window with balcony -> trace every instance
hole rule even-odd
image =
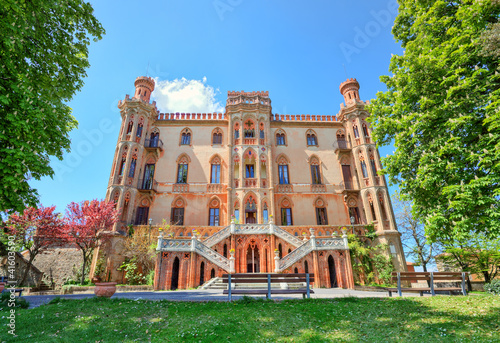
[[[180,163],[179,165],[178,163],[177,179],[176,183],[181,184],[185,184],[187,183],[188,171],[188,164],[182,163]]]
[[[284,164],[286,165],[278,165],[279,180],[279,184],[289,184],[289,178],[288,165]]]
[[[288,226],[289,226],[293,225],[292,214],[292,209],[290,208],[281,208],[281,225]]]
[[[254,164],[246,164],[245,166],[246,176],[244,177],[249,178],[254,178],[255,176],[255,168]]]
[[[217,163],[213,163],[211,166],[211,183],[214,184],[220,184],[220,169],[221,165]]]
[[[210,208],[209,213],[209,226],[219,226],[219,208]]]
[[[321,180],[320,167],[318,164],[311,164],[310,168],[311,170],[312,184],[321,184]]]

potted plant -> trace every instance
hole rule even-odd
[[[117,283],[115,282],[111,282],[107,281],[109,282],[97,282],[95,283],[94,294],[98,297],[103,297],[110,298],[116,291],[116,287]],[[109,279],[109,274],[108,276],[108,281]]]

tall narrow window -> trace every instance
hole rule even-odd
[[[264,139],[265,137],[264,131],[262,128],[260,131],[260,137],[259,135],[260,139]]]
[[[373,176],[376,177],[377,175],[377,169],[375,161],[373,156],[370,157],[370,162]]]
[[[188,164],[178,164],[177,181],[178,184],[183,184],[187,183],[188,169]]]
[[[313,130],[308,130],[307,133],[306,137],[307,139],[307,145],[310,146],[314,146],[318,145],[317,143],[317,139],[316,135]]]
[[[250,120],[249,120],[244,123],[244,138],[254,138],[255,136],[255,124]]]
[[[316,211],[317,225],[328,225],[328,220],[327,215],[326,208],[322,207],[324,208],[316,208]]]
[[[354,125],[353,128],[355,138],[359,138],[359,131],[357,125]]]
[[[289,180],[288,165],[280,165],[278,166],[279,178],[279,184],[289,184]]]
[[[209,226],[219,226],[219,208],[210,208],[209,213]]]
[[[122,158],[119,171],[119,176],[122,176],[124,172],[126,159],[124,158]]]
[[[361,160],[360,165],[361,163],[362,173],[364,178],[367,178],[368,176],[368,174],[366,164],[364,160]]]
[[[239,223],[240,213],[239,208],[236,208],[234,211],[234,215],[236,223]]]
[[[154,176],[155,168],[155,164],[146,164],[144,172],[144,177],[142,186],[143,188],[141,189],[147,189],[145,190],[152,189]]]
[[[288,226],[289,226],[293,225],[292,216],[292,212],[291,208],[282,208],[281,211],[281,217],[282,221],[281,225]]]
[[[130,121],[128,126],[127,129],[127,134],[130,134],[132,132],[133,126],[133,121]]]
[[[246,178],[254,178],[255,172],[255,168],[253,164],[248,164],[244,167],[246,167]]]
[[[267,224],[269,220],[268,214],[268,210],[266,202],[264,205],[263,212],[263,220],[264,224]]]
[[[139,137],[139,139],[142,135],[143,128],[143,124],[141,122],[138,126],[137,130],[136,137]]]
[[[363,124],[362,127],[363,133],[365,137],[368,137],[369,135],[368,128],[366,124]]]
[[[321,178],[319,166],[318,164],[313,164],[310,166],[311,168],[312,184],[321,184]]]
[[[149,207],[138,207],[136,217],[136,225],[146,225],[147,223],[149,211]]]
[[[183,207],[181,208],[172,208],[171,213],[171,225],[177,225],[181,226],[184,225],[184,209]]]
[[[212,164],[211,173],[211,183],[214,184],[219,184],[220,182],[220,164]]]
[[[372,217],[374,221],[377,220],[375,211],[374,206],[373,200],[370,197],[369,202],[369,204],[372,216]]]
[[[234,133],[234,138],[237,139],[239,138],[239,128],[235,128]]]
[[[131,163],[129,173],[129,177],[132,178],[134,177],[135,173],[136,164],[137,160],[135,158],[131,160]]]
[[[212,142],[214,145],[217,144],[222,144],[222,131],[218,128],[213,131],[213,137]]]
[[[359,224],[361,223],[359,213],[359,211],[357,207],[349,207],[349,216],[350,218],[354,218],[354,224]]]
[[[388,220],[387,215],[384,203],[383,196],[381,195],[379,195],[379,201],[380,209],[382,213],[382,219],[384,220]]]

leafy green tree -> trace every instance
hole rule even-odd
[[[456,1],[430,0],[425,1],[399,0],[399,12],[392,30],[394,36],[404,49],[404,54],[392,56],[389,70],[393,75],[380,77],[389,90],[378,93],[370,108],[375,140],[380,146],[394,142],[396,152],[384,159],[385,169],[392,183],[399,183],[404,199],[412,201],[414,214],[425,223],[427,234],[431,240],[450,236],[465,240],[470,232],[482,232],[493,237],[500,235],[500,77],[499,68],[498,27],[500,8],[500,0],[479,1],[467,0]]]
[[[2,0],[0,7],[0,87],[0,162],[1,185],[0,190],[0,210],[17,211],[22,212],[27,205],[36,206],[38,193],[27,183],[30,178],[38,180],[45,175],[53,176],[53,171],[49,164],[50,155],[62,159],[63,152],[70,150],[69,132],[78,125],[71,113],[71,108],[66,104],[83,85],[83,79],[86,75],[85,69],[89,67],[88,54],[88,46],[92,38],[96,41],[104,35],[104,29],[94,16],[91,5],[81,0]]]

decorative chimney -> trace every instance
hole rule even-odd
[[[149,103],[151,94],[153,91],[155,87],[155,83],[152,77],[142,76],[136,79],[134,84],[136,88],[134,97],[142,100],[148,103]]]
[[[344,97],[345,102],[347,106],[349,106],[360,100],[359,93],[359,88],[360,88],[359,84],[355,78],[351,78],[346,81],[342,83],[341,84],[339,88],[341,93]]]

